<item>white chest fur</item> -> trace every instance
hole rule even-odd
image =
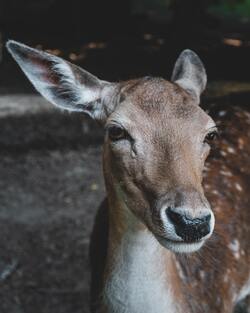
[[[121,244],[115,256],[114,266],[105,287],[104,296],[105,301],[108,308],[108,313],[173,313],[177,312],[174,303],[174,299],[171,293],[171,287],[168,283],[168,278],[164,269],[163,262],[162,248],[156,240],[149,232],[143,231],[139,233],[129,233],[124,236]],[[167,265],[165,263],[165,270]]]

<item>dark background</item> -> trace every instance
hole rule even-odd
[[[248,65],[250,42],[250,5],[249,0],[185,0],[131,0],[127,1],[113,0],[94,0],[90,1],[82,0],[7,0],[0,0],[0,30],[3,42],[7,39],[12,38],[40,48],[47,49],[85,67],[85,68],[106,79],[115,80],[150,74],[168,77],[178,53],[188,47],[199,53],[207,67],[210,80],[249,80]],[[13,64],[3,51],[4,62],[2,61],[0,79],[1,86],[14,82],[18,85],[25,80],[18,77],[12,77],[8,78],[7,74]]]
[[[105,193],[101,171],[101,152],[102,130],[85,117],[73,114],[69,115],[55,110],[37,94],[6,51],[3,45],[7,39],[14,39],[58,55],[78,64],[102,79],[114,81],[148,75],[170,77],[175,60],[182,49],[189,48],[195,50],[203,60],[207,70],[209,81],[208,89],[201,102],[208,108],[214,105],[233,105],[248,104],[250,93],[249,71],[250,45],[250,1],[220,0],[132,0],[128,1],[112,0],[93,1],[75,0],[0,0],[0,227],[0,313],[88,313],[88,287],[89,283],[88,250],[89,238],[96,210]]]

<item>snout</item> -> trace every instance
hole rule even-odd
[[[181,212],[177,212],[173,209],[169,207],[166,211],[166,215],[167,215],[169,221],[173,224],[176,234],[186,242],[193,242],[201,240],[203,238],[209,234],[211,230],[211,213],[206,213],[201,216],[198,218],[196,218],[189,216],[185,213]]]
[[[165,208],[162,208],[161,213],[162,227],[163,231],[160,236],[156,236],[159,242],[166,248],[175,252],[188,253],[193,252],[199,250],[206,241],[211,235],[213,231],[215,222],[214,215],[211,209],[206,207],[194,210],[188,208],[178,207],[176,208],[169,207]]]

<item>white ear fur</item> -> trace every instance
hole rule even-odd
[[[199,104],[201,94],[205,89],[207,81],[207,77],[205,69],[203,64],[197,54],[192,51],[187,49],[182,52],[176,62],[174,68],[171,80],[173,81],[195,97]]]
[[[84,112],[96,119],[103,119],[109,110],[105,105],[109,105],[105,101],[112,94],[115,85],[101,80],[84,70],[56,56],[29,47],[25,45],[11,40],[7,44],[7,48],[13,57],[17,62],[23,71],[34,86],[48,101],[61,108],[71,111]]]

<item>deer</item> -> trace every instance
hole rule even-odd
[[[91,237],[90,249],[91,271],[91,313],[231,313],[239,301],[250,295],[250,194],[249,189],[250,113],[237,107],[219,112],[218,119],[224,119],[225,125],[224,139],[218,139],[218,124],[200,105],[201,94],[205,90],[207,79],[205,67],[196,53],[187,49],[182,52],[175,63],[171,80],[155,77],[145,77],[119,82],[108,82],[100,79],[79,67],[61,58],[30,47],[10,39],[6,45],[9,51],[38,92],[54,105],[64,110],[86,114],[104,127],[103,168],[107,196],[99,208]],[[217,147],[213,157],[207,158],[214,143]],[[237,123],[232,119],[231,115],[237,118]]]

